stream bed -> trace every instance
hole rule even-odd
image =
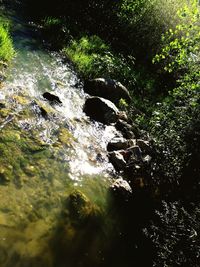
[[[86,96],[83,91],[81,82],[69,64],[65,62],[59,54],[49,51],[40,44],[37,38],[37,29],[31,24],[26,23],[7,11],[12,20],[14,45],[16,50],[16,55],[13,61],[6,71],[6,80],[1,87],[0,92],[0,151],[1,155],[0,162],[0,267],[45,266],[65,266],[67,260],[68,266],[90,266],[92,261],[95,267],[103,261],[101,249],[101,237],[103,229],[92,220],[100,220],[107,207],[107,191],[112,180],[113,168],[106,156],[106,147],[109,140],[117,133],[113,126],[104,127],[102,124],[90,121],[82,111]],[[61,99],[62,105],[56,104],[52,105],[41,96],[45,92],[51,92]],[[86,237],[88,241],[83,246]]]

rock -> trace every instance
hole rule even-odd
[[[138,139],[137,142],[137,144],[141,149],[143,151],[146,153],[151,153],[152,151],[152,150],[148,141],[145,141],[141,139]]]
[[[0,109],[6,108],[6,107],[5,103],[0,102]]]
[[[130,102],[131,98],[129,93],[126,87],[124,87],[121,83],[114,80],[101,78],[97,78],[91,80],[85,81],[84,87],[84,91],[89,94],[93,96],[97,96],[105,98],[111,101],[117,105],[119,104],[120,99],[124,98],[123,99],[128,103]]]
[[[128,153],[129,151],[131,155],[130,156],[129,162],[131,159],[131,158],[137,161],[141,161],[143,160],[142,157],[142,152],[139,146],[137,145],[135,145],[127,149]]]
[[[11,181],[12,173],[12,171],[1,167],[0,174],[0,184],[6,184]]]
[[[55,95],[48,92],[45,92],[43,95],[44,98],[48,100],[51,104],[61,104],[62,102],[59,98],[59,97]]]
[[[45,107],[41,106],[40,103],[36,102],[38,101],[33,100],[31,103],[34,109],[38,115],[40,115],[46,119],[50,118],[48,116],[48,112]]]
[[[123,156],[123,151],[112,151],[114,152],[109,152],[108,156],[111,163],[113,164],[114,168],[118,171],[124,170],[126,167],[126,162]]]
[[[83,111],[92,119],[103,123],[108,125],[117,121],[118,117],[118,110],[116,106],[110,101],[103,98],[97,97],[92,97],[88,99],[87,99],[84,106]]]
[[[129,139],[131,140],[128,140],[122,137],[116,137],[112,139],[111,140],[108,144],[107,147],[107,151],[111,151],[118,150],[127,149],[129,147],[134,145],[135,144],[135,140]]]
[[[101,215],[99,210],[98,207],[91,203],[87,196],[80,191],[78,190],[74,190],[69,196],[67,200],[68,209],[70,214],[70,217],[74,224],[79,225],[81,224],[98,222],[98,219],[99,221]]]
[[[125,111],[119,111],[118,118],[123,121],[128,121],[128,117]]]
[[[134,138],[135,136],[134,131],[133,133],[132,127],[131,125],[124,121],[119,119],[115,125],[116,129],[121,132],[124,137],[129,139],[130,138]]]
[[[126,201],[131,197],[132,193],[132,189],[127,181],[121,178],[117,179],[112,183],[112,184],[110,188],[112,193],[113,193],[115,197],[117,197],[118,200],[124,200]]]

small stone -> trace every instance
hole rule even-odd
[[[115,125],[116,129],[121,132],[124,138],[133,139],[135,138],[135,134],[134,133],[131,125],[125,121],[124,121],[120,119],[119,119]]]
[[[122,200],[122,199],[126,201],[129,199],[132,194],[132,189],[127,181],[121,178],[120,178],[116,180],[112,183],[112,184],[110,188],[111,190],[118,199]]]
[[[55,95],[48,92],[45,92],[43,95],[44,98],[48,100],[51,104],[59,104],[60,103],[61,105],[62,102],[59,97]]]

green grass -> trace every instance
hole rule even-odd
[[[12,40],[9,33],[9,28],[8,23],[4,22],[0,20],[0,60],[6,62],[12,59],[15,53],[14,50]]]
[[[123,83],[130,88],[134,85],[135,79],[134,64],[134,60],[130,56],[129,60],[125,59],[122,55],[113,53],[110,46],[103,41],[100,37],[95,35],[91,36],[84,36],[79,39],[73,39],[69,45],[65,47],[63,51],[66,55],[76,66],[78,71],[82,74],[84,78],[90,78],[103,77],[108,78],[115,79]]]

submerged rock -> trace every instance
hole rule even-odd
[[[0,103],[0,109],[2,109],[6,108],[6,107],[5,103],[1,102]]]
[[[86,114],[87,115],[92,119],[103,123],[108,125],[117,121],[118,117],[118,110],[116,106],[110,101],[103,98],[97,97],[92,97],[86,100],[86,101],[83,109]]]
[[[6,184],[10,182],[11,181],[12,173],[11,171],[5,168],[4,169],[1,165],[0,174],[0,184]]]
[[[40,115],[44,118],[47,119],[49,118],[48,113],[49,113],[46,107],[42,106],[41,103],[35,100],[33,100],[31,104],[38,115]]]
[[[90,202],[90,201],[86,196],[85,194],[78,190],[75,190],[69,195],[68,200],[68,207],[70,215],[70,217],[72,221],[75,225],[79,225],[85,223],[89,223],[94,222],[97,220],[98,222],[98,219],[101,214],[98,208]]]
[[[120,99],[124,99],[125,100],[129,103],[131,99],[130,95],[126,87],[124,86],[119,82],[115,80],[109,79],[100,78],[96,78],[96,79],[89,80],[85,82],[84,87],[84,91],[89,94],[95,96],[97,96],[105,98],[111,101],[117,105],[119,104]]]
[[[61,104],[62,102],[59,97],[55,95],[48,92],[45,92],[43,95],[44,98],[48,100],[51,104]]]

